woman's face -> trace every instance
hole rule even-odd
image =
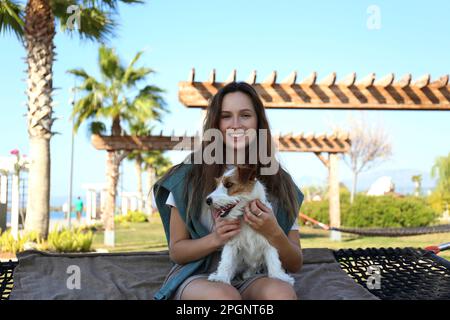
[[[249,137],[245,135],[250,133],[247,130],[252,129],[257,130],[257,116],[252,101],[249,96],[241,92],[237,91],[225,95],[222,102],[222,106],[219,129],[221,130],[225,142],[229,147],[233,147],[235,149],[243,149],[249,142]]]

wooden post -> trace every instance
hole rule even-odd
[[[8,176],[6,175],[0,175],[0,233],[6,231],[6,224],[7,206],[8,192],[7,194],[8,188]]]
[[[338,166],[338,153],[329,153],[329,168],[329,206],[330,222],[330,226],[338,228],[340,227],[340,200],[339,189]],[[337,231],[331,231],[330,239],[336,241],[341,241],[341,232]]]

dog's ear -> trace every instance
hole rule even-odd
[[[241,182],[245,182],[253,180],[255,180],[257,172],[256,167],[257,166],[242,165],[238,165],[237,170],[238,168],[238,173],[239,181]]]

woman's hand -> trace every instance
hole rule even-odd
[[[276,237],[282,230],[278,223],[274,214],[272,210],[266,206],[259,200],[252,201],[244,207],[245,212],[244,217],[244,221],[252,228],[264,236],[268,239],[272,237]]]
[[[229,240],[240,232],[240,219],[227,220],[219,217],[215,221],[215,226],[212,233],[217,247],[221,247]]]

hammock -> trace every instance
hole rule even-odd
[[[450,262],[437,256],[433,251],[413,248],[369,248],[365,249],[343,249],[335,251],[327,249],[304,249],[304,265],[300,273],[294,275],[299,298],[308,299],[374,299],[392,300],[427,299],[450,299]],[[22,270],[15,273],[19,268],[18,263],[12,261],[0,263],[0,300],[8,300],[12,291],[30,294],[43,299],[39,293],[29,292],[34,290],[53,293],[51,288],[58,276],[54,274],[55,270],[65,275],[66,269],[51,269],[57,264],[66,266],[68,260],[80,262],[82,258],[90,265],[98,265],[100,261],[109,268],[110,273],[94,273],[95,277],[105,276],[110,278],[100,279],[94,278],[102,287],[95,293],[97,297],[109,297],[115,293],[103,288],[119,286],[119,291],[125,288],[131,298],[140,298],[137,288],[129,285],[139,279],[149,279],[149,274],[143,274],[151,267],[150,275],[153,276],[152,285],[158,287],[169,267],[168,252],[111,254],[50,254],[32,251],[19,256],[19,262],[23,263]],[[129,269],[117,268],[117,262],[129,264]],[[20,286],[14,288],[13,274],[16,279],[20,277]],[[59,299],[71,298],[60,293],[54,296]],[[43,259],[49,262],[44,269],[40,269]],[[131,281],[124,278],[131,274]],[[49,274],[45,274],[45,270],[52,270]],[[108,283],[112,279],[120,282]],[[75,296],[75,300],[86,296]],[[71,290],[76,294],[80,290]]]
[[[450,224],[426,227],[395,228],[339,228],[331,227],[323,223],[321,223],[313,219],[302,213],[299,214],[300,218],[311,222],[316,225],[325,230],[333,231],[337,231],[354,234],[366,236],[375,236],[390,237],[409,236],[427,234],[441,233],[450,232]]]

